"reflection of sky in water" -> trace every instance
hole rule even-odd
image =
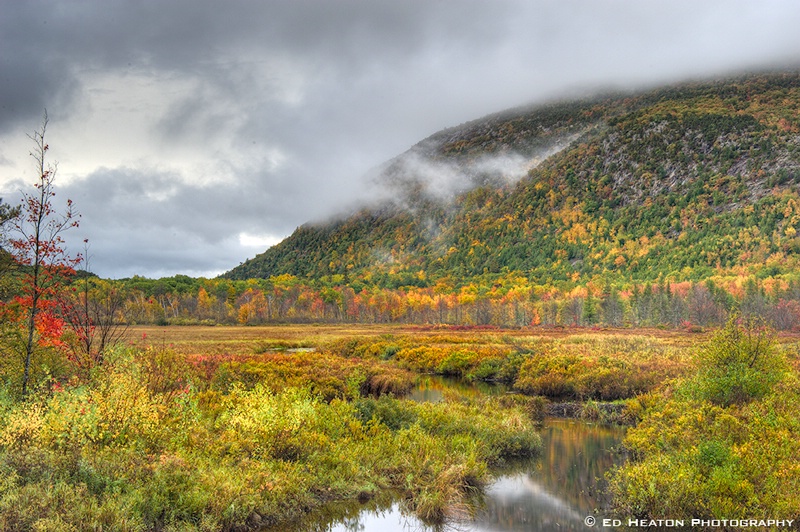
[[[510,388],[505,385],[480,382],[472,383],[463,383],[457,379],[431,375],[421,377],[419,384],[406,396],[407,399],[418,402],[440,402],[444,400],[446,394],[453,394],[465,397],[475,397],[483,395],[493,395],[502,394],[508,392]]]
[[[572,530],[574,525],[584,527],[583,520],[587,515],[578,512],[565,500],[551,493],[544,487],[532,479],[530,475],[524,473],[512,476],[503,477],[488,490],[486,501],[486,508],[473,529],[478,530],[528,531],[533,530]]]
[[[411,515],[402,513],[396,503],[390,510],[362,512],[359,516],[331,526],[329,532],[439,532],[452,531],[477,532],[546,531],[555,530],[584,532],[588,529],[584,523],[585,516],[604,517],[595,513],[595,509],[602,506],[602,486],[599,481],[616,460],[611,450],[621,442],[625,431],[580,422],[563,420],[550,420],[542,431],[545,452],[539,464],[501,477],[487,489],[482,508],[474,521],[460,522],[437,528],[426,526]]]
[[[405,515],[400,511],[399,504],[395,503],[389,510],[375,512],[375,511],[362,512],[357,519],[350,519],[342,523],[334,525],[329,530],[332,532],[369,532],[373,531],[400,532],[428,531],[433,529],[425,526],[411,515]]]

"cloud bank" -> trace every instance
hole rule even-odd
[[[795,64],[800,56],[800,4],[790,1],[630,2],[619,0],[522,1],[325,1],[219,2],[192,0],[98,3],[43,1],[0,4],[0,195],[7,200],[35,180],[26,135],[36,128],[46,107],[51,119],[48,131],[52,159],[59,161],[59,197],[71,197],[83,215],[82,226],[70,237],[76,242],[90,238],[95,272],[106,277],[218,274],[238,264],[307,221],[328,217],[366,194],[364,174],[436,131],[509,107],[607,88],[623,89]]]

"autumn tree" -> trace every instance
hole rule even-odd
[[[81,260],[67,255],[62,235],[65,231],[78,225],[79,216],[74,210],[70,199],[63,212],[57,212],[53,202],[56,165],[47,162],[46,158],[49,147],[45,139],[48,118],[45,112],[40,129],[29,136],[35,147],[30,154],[35,161],[38,175],[34,193],[23,192],[20,216],[14,220],[14,236],[11,240],[11,249],[15,260],[23,269],[23,295],[19,300],[23,322],[24,337],[22,350],[23,360],[22,397],[27,396],[32,356],[39,342],[39,335],[46,323],[53,323],[51,319],[55,294],[62,285],[65,277],[73,272],[73,267]]]
[[[103,363],[104,357],[108,348],[119,341],[125,334],[127,326],[120,318],[127,300],[122,286],[96,277],[89,270],[88,240],[84,240],[84,253],[78,257],[79,267],[77,278],[68,289],[61,291],[58,296],[60,313],[73,337],[70,347],[72,362],[80,369],[86,371]]]

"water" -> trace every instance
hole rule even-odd
[[[436,532],[450,530],[467,532],[534,531],[586,531],[585,519],[590,515],[599,520],[604,516],[601,509],[608,504],[603,489],[605,472],[621,459],[615,451],[624,436],[624,430],[572,420],[548,419],[542,431],[544,450],[540,460],[518,465],[510,471],[502,473],[487,489],[473,518],[455,521],[439,527],[428,526],[403,510],[398,502],[363,510],[356,515],[318,528],[330,532]]]
[[[450,378],[430,375],[421,377],[420,381],[405,398],[418,402],[439,402],[444,400],[446,394],[455,394],[466,397],[471,398],[482,395],[494,395],[506,393],[511,390],[508,386],[501,384],[495,384],[483,382],[470,383],[466,383],[454,378]]]
[[[544,446],[542,458],[513,465],[507,470],[496,473],[496,479],[475,502],[474,515],[439,526],[426,525],[404,510],[397,500],[370,501],[363,506],[354,502],[331,509],[339,518],[318,520],[309,529],[328,532],[439,532],[452,530],[465,532],[538,531],[587,531],[585,520],[590,515],[600,520],[608,503],[604,490],[604,474],[622,459],[618,449],[624,436],[624,429],[573,420],[547,419],[541,432]],[[440,401],[448,392],[469,395],[481,393],[505,393],[505,389],[494,387],[484,389],[440,378],[431,378],[424,381],[409,397],[418,401]]]

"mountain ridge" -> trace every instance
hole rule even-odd
[[[430,286],[439,282],[454,286],[479,278],[519,274],[537,283],[675,279],[697,280],[722,271],[771,269],[774,274],[790,274],[798,263],[800,214],[797,186],[800,175],[800,76],[794,71],[686,84],[630,94],[618,94],[504,111],[432,134],[381,167],[378,178],[390,193],[380,205],[364,208],[331,223],[304,224],[285,240],[223,275],[228,278],[240,279],[290,274],[301,278],[386,287]],[[518,174],[493,168],[486,161],[515,164],[525,170]]]

